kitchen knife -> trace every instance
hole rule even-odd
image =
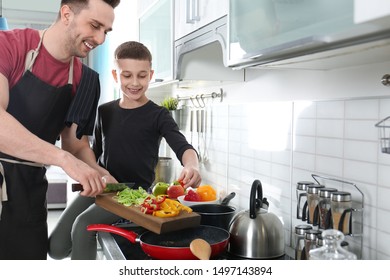
[[[111,192],[115,192],[123,190],[127,188],[131,188],[136,184],[132,182],[130,183],[110,183],[106,184],[106,186],[103,191],[104,193]],[[79,183],[73,183],[72,186],[72,192],[81,191],[83,191],[83,186]]]

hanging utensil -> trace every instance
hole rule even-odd
[[[207,162],[208,161],[207,144],[206,129],[207,131],[207,112],[205,108],[203,108],[201,112],[201,135],[203,147],[203,154],[202,152],[203,158],[202,156],[203,162]]]
[[[203,160],[201,148],[201,110],[197,110],[196,122],[197,124],[197,130],[198,146],[199,162],[203,162]]]
[[[194,113],[193,109],[191,109],[190,114],[190,130],[191,138],[190,143],[192,146],[193,142],[193,117]]]

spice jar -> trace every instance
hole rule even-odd
[[[337,189],[333,188],[321,188],[319,191],[319,200],[318,204],[319,218],[319,228],[322,229],[327,229],[331,227],[330,215],[329,211],[331,207],[331,193],[336,192],[337,192]]]
[[[308,181],[298,181],[296,187],[297,206],[297,219],[302,219],[302,214],[303,206],[305,203],[307,199],[307,187],[315,183]]]
[[[351,222],[350,224],[352,207],[351,193],[343,191],[338,191],[331,194],[331,209],[333,228],[340,231],[344,234],[351,234]]]
[[[317,207],[319,200],[319,190],[325,187],[324,185],[313,184],[308,186],[307,191],[307,206],[309,210],[308,213],[309,211],[308,223],[315,225],[318,225],[318,211]]]
[[[321,235],[321,231],[312,229],[313,230],[307,230],[305,233],[305,237],[304,241],[305,245],[304,249],[302,251],[302,259],[308,260],[310,257],[310,250],[317,248],[317,240],[319,235]]]
[[[309,259],[312,260],[356,260],[357,256],[351,252],[348,251],[341,247],[341,244],[344,238],[344,234],[337,230],[329,229],[324,231],[321,235],[323,240],[324,245],[322,247],[311,249],[309,252]]]
[[[302,258],[302,250],[304,249],[305,245],[305,240],[304,242],[305,236],[305,234],[307,231],[312,229],[312,226],[308,225],[304,224],[306,225],[297,225],[295,228],[294,239],[294,243],[293,245],[295,249],[295,260],[301,260]]]

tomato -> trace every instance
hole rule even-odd
[[[189,190],[186,195],[185,194],[184,200],[189,201],[200,201],[202,200],[200,195],[195,191],[193,190]]]
[[[171,185],[167,190],[167,194],[169,198],[176,199],[177,197],[185,194],[185,192],[184,188],[180,185]]]

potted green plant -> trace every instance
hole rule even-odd
[[[161,107],[162,106],[169,110],[169,111],[176,122],[179,126],[180,128],[180,109],[178,109],[178,105],[179,101],[178,98],[173,97],[171,96],[167,96],[169,97],[165,97],[161,103]]]
[[[169,97],[165,97],[161,103],[161,107],[162,106],[166,108],[170,111],[177,110],[178,104],[178,99],[173,97],[167,96]]]

